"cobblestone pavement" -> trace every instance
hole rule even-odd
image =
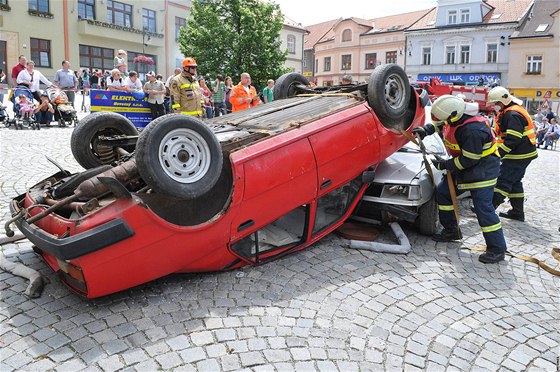
[[[216,371],[242,370],[277,371],[454,370],[558,370],[559,340],[559,280],[535,265],[509,258],[498,265],[483,265],[477,261],[479,253],[463,250],[460,246],[482,246],[483,240],[475,219],[468,209],[469,199],[461,200],[462,228],[466,236],[462,244],[436,243],[405,228],[414,250],[406,256],[351,250],[344,239],[331,235],[308,249],[260,267],[239,269],[231,272],[169,276],[123,292],[95,300],[85,300],[71,293],[33,252],[28,240],[2,246],[1,250],[10,260],[22,262],[49,277],[50,281],[40,298],[30,300],[23,295],[27,282],[22,278],[0,271],[0,370],[115,371],[183,370]],[[48,154],[72,171],[80,170],[69,151],[70,128],[54,128],[38,131],[17,131],[0,127],[0,217],[3,224],[9,217],[7,203],[13,197],[56,170],[43,156]],[[527,223],[502,220],[510,251],[534,256],[557,268],[556,262],[550,255],[550,248],[559,246],[559,151],[542,151],[526,175],[527,203]]]

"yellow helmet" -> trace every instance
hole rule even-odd
[[[449,124],[453,123],[457,121],[462,117],[465,112],[466,106],[465,102],[461,99],[455,96],[451,95],[442,95],[434,101],[432,105],[431,112],[432,119],[436,125],[443,122]]]

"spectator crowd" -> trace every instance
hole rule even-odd
[[[128,70],[126,51],[119,49],[114,59],[114,68],[110,70],[88,69],[72,70],[70,61],[64,60],[51,81],[35,68],[35,63],[20,54],[18,62],[11,70],[11,88],[9,100],[13,103],[14,113],[18,119],[24,114],[48,126],[55,116],[54,96],[46,92],[57,88],[66,98],[73,108],[77,92],[82,94],[82,111],[87,112],[86,97],[91,89],[133,93],[134,98],[141,100],[145,98],[149,104],[152,120],[167,113],[176,112],[186,113],[201,118],[212,118],[274,101],[274,80],[269,79],[265,88],[258,94],[251,82],[250,74],[245,72],[240,75],[238,84],[234,86],[232,77],[219,75],[212,79],[210,74],[197,74],[196,61],[190,57],[185,58],[182,66],[175,69],[173,74],[164,80],[162,75],[150,70],[145,75],[146,82],[142,82],[139,72]],[[41,91],[40,83],[47,86],[47,91]],[[0,72],[2,82],[7,78],[4,73]],[[188,66],[184,65],[187,60],[195,62]]]

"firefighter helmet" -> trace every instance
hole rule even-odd
[[[513,99],[513,97],[506,88],[505,88],[501,86],[496,86],[498,87],[495,87],[489,91],[487,101],[487,105],[494,104],[492,103],[500,102],[507,106],[508,105],[510,104]]]
[[[431,113],[432,119],[435,124],[443,123],[451,124],[459,120],[463,115],[465,111],[466,107],[465,102],[461,99],[455,96],[451,95],[442,95],[434,101],[431,109]]]
[[[197,64],[195,59],[191,57],[186,57],[182,62],[182,66],[185,67],[197,67]]]

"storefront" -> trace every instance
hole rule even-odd
[[[438,78],[441,82],[445,83],[449,83],[457,85],[478,85],[478,81],[481,76],[484,81],[485,86],[489,82],[501,82],[501,73],[476,73],[472,74],[450,73],[444,73],[440,74],[419,74],[416,81],[422,81],[429,82],[431,78]]]
[[[535,114],[539,110],[548,110],[549,107],[552,107],[552,111],[558,115],[560,108],[560,89],[537,89],[515,88],[510,88],[510,93],[516,97],[523,100],[530,114]]]

